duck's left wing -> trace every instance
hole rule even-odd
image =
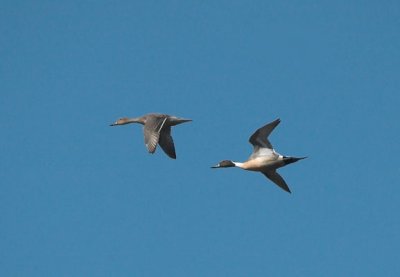
[[[170,158],[175,159],[176,159],[176,155],[173,138],[172,139],[171,132],[171,127],[169,126],[167,127],[165,127],[161,130],[159,138],[159,144],[163,150]]]
[[[290,193],[292,193],[291,192],[288,186],[285,181],[282,177],[282,176],[278,174],[275,170],[269,170],[271,171],[260,172],[263,174],[269,179],[284,190]]]

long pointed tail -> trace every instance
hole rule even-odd
[[[171,126],[173,126],[187,122],[189,122],[193,120],[191,119],[181,118],[170,116],[169,118],[169,122]]]
[[[293,163],[306,158],[308,157],[284,157],[284,159],[285,165]]]

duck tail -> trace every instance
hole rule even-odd
[[[293,163],[306,158],[308,157],[284,157],[284,159],[285,165]]]
[[[172,126],[192,121],[192,119],[180,118],[171,116],[169,119],[169,122],[171,126]]]

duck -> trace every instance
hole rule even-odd
[[[275,128],[281,121],[279,118],[258,129],[252,134],[249,140],[253,147],[253,151],[247,161],[243,162],[237,162],[229,160],[224,160],[213,166],[210,168],[220,168],[237,167],[245,170],[259,172],[261,173],[282,189],[291,194],[289,187],[281,175],[277,173],[277,169],[306,158],[308,157],[295,157],[282,155],[276,152],[268,139],[268,137]]]
[[[193,121],[190,119],[182,118],[170,115],[158,113],[151,113],[135,118],[124,117],[119,119],[109,126],[117,126],[129,124],[134,123],[138,123],[144,125],[143,129],[144,135],[144,141],[149,153],[153,154],[156,150],[158,144],[166,154],[172,159],[176,159],[176,155],[174,143],[173,139],[171,135],[171,127],[183,123]]]

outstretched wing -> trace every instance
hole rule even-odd
[[[165,153],[171,158],[176,159],[176,155],[175,150],[173,139],[171,135],[171,127],[169,126],[167,127],[165,127],[161,130],[159,138],[159,144]]]
[[[161,130],[165,123],[167,119],[167,117],[149,117],[146,121],[146,122],[144,126],[144,136],[145,144],[149,152],[150,153],[154,153],[156,149],[159,139]]]
[[[279,118],[274,121],[270,123],[269,123],[255,131],[251,137],[250,136],[249,141],[254,147],[258,146],[259,147],[273,149],[273,147],[269,141],[268,138],[269,135],[280,122]]]
[[[288,186],[283,178],[275,171],[266,171],[264,172],[260,172],[263,174],[269,179],[284,190],[290,193],[292,193],[291,192]]]

